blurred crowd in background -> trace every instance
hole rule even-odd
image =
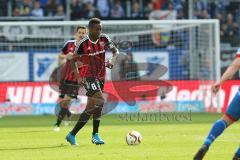
[[[186,0],[170,0],[172,1],[164,0],[123,0],[125,1],[117,0],[68,0],[70,1],[64,0],[13,0],[10,7],[12,11],[10,16],[34,16],[38,17],[51,16],[66,16],[68,11],[67,6],[68,2],[70,5],[70,19],[72,20],[87,19],[91,17],[98,17],[104,19],[122,19],[131,18],[148,19],[149,13],[155,10],[176,10],[179,14],[179,18],[186,18],[187,16],[186,4]],[[0,16],[8,16],[8,1],[1,0],[1,9]]]
[[[38,17],[49,16],[66,16],[67,12],[67,4],[71,4],[70,5],[71,20],[83,19],[88,18],[95,16],[108,19],[121,18],[119,19],[134,18],[140,18],[144,19],[148,18],[150,12],[157,10],[173,10],[177,11],[177,19],[181,19],[188,18],[188,0],[123,0],[125,1],[117,0],[55,0],[14,0],[10,2],[10,7],[12,11],[10,15],[13,16],[34,16]],[[193,0],[194,10],[194,17],[197,18],[203,19],[220,17],[221,16],[226,16],[230,12],[238,18],[239,16],[240,2],[236,2],[228,0],[219,0],[215,1],[203,0],[196,0],[196,2]],[[9,2],[5,0],[0,0],[1,6],[0,16],[8,16]],[[129,15],[128,10],[131,10]]]
[[[239,45],[240,27],[239,29],[240,19],[240,0],[239,2],[235,1],[225,0],[212,1],[210,2],[206,0],[201,0],[196,2],[193,14],[194,14],[193,18],[202,19],[219,19],[220,23],[220,30],[221,42],[224,43],[229,43],[233,46],[235,46]]]

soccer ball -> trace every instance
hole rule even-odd
[[[141,143],[142,139],[142,138],[141,134],[137,131],[133,131],[129,132],[126,136],[126,143],[129,145],[137,145]]]

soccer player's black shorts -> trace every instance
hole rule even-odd
[[[90,97],[94,95],[95,93],[100,91],[103,92],[104,86],[104,80],[99,80],[95,78],[85,78],[84,85],[85,83],[85,88],[87,91],[86,95]]]
[[[59,98],[64,98],[65,95],[68,95],[69,97],[77,99],[78,92],[80,87],[81,86],[77,84],[79,83],[72,81],[63,81],[63,79],[60,83],[60,84],[59,88],[60,92]]]

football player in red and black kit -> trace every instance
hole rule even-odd
[[[71,69],[70,65],[70,61],[73,57],[74,52],[77,45],[84,36],[86,36],[87,30],[87,28],[83,26],[77,26],[75,36],[75,40],[68,40],[64,45],[59,55],[59,59],[61,62],[66,61],[63,68],[62,67],[61,73],[59,91],[60,92],[59,101],[58,105],[60,106],[60,112],[59,110],[57,121],[54,128],[54,131],[59,131],[60,129],[60,125],[62,121],[66,115],[70,118],[71,113],[69,110],[69,106],[71,101],[73,98],[77,98],[79,87],[76,76],[74,74]]]
[[[74,71],[78,79],[78,83],[83,85],[87,91],[86,95],[88,96],[88,99],[86,108],[80,116],[78,121],[75,126],[70,133],[66,136],[66,140],[72,145],[78,145],[76,141],[75,136],[78,132],[87,122],[92,115],[93,119],[93,126],[92,139],[92,143],[99,145],[106,143],[102,139],[98,134],[101,114],[103,108],[104,102],[103,94],[102,93],[104,88],[105,70],[105,55],[106,49],[110,49],[112,53],[112,57],[108,62],[109,68],[113,68],[112,67],[116,61],[118,50],[112,41],[107,35],[102,33],[102,27],[100,19],[96,18],[89,19],[88,28],[88,35],[83,38],[79,43],[75,50],[75,54],[79,56],[83,66],[85,66],[78,71],[76,67]],[[73,59],[71,64],[73,68],[76,61]],[[85,73],[79,76],[78,72]],[[84,71],[80,70],[83,69]]]

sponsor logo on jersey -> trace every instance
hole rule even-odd
[[[89,53],[89,56],[93,56],[98,55],[106,52],[104,51],[106,50],[100,50],[102,51],[92,52],[94,53]]]

